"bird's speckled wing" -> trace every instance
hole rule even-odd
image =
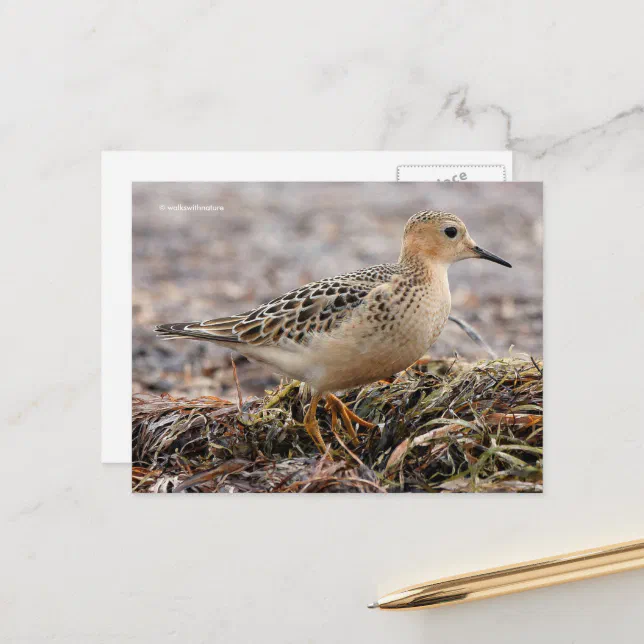
[[[399,271],[398,264],[383,264],[304,285],[250,311],[238,315],[199,322],[162,325],[155,329],[159,334],[168,337],[184,337],[221,342],[259,346],[273,346],[285,338],[298,343],[306,342],[309,334],[329,332],[338,326],[347,315],[362,304],[373,289],[390,281]]]

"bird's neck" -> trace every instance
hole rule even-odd
[[[418,254],[410,255],[403,250],[398,261],[403,273],[413,276],[422,281],[426,281],[436,284],[443,284],[447,285],[447,273],[448,265],[444,263],[427,256],[422,256]]]

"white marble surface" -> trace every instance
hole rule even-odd
[[[363,607],[378,593],[434,576],[644,536],[641,367],[643,315],[644,100],[640,66],[642,17],[639,3],[536,2],[324,2],[86,2],[0,3],[2,197],[4,378],[0,448],[5,493],[1,497],[0,642],[381,642],[472,641],[573,642],[638,641],[641,632],[644,571],[444,610],[393,615],[370,612]],[[546,493],[541,497],[286,498],[130,497],[127,467],[101,467],[99,453],[100,153],[102,149],[185,150],[232,149],[496,149],[514,150],[515,179],[545,180],[547,424]]]

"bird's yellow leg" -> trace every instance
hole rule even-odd
[[[327,397],[326,409],[331,411],[332,417],[332,427],[335,427],[335,423],[337,419],[337,411],[339,411],[343,426],[350,438],[352,443],[357,446],[358,442],[358,437],[352,422],[346,413],[347,409],[339,400],[339,405],[334,401],[331,400]]]
[[[354,422],[368,429],[373,429],[375,425],[359,417],[353,412],[338,398],[332,394],[327,394],[326,399],[327,403],[327,407],[338,411],[343,421],[343,424],[352,441],[357,443],[358,437],[355,429],[353,425]]]
[[[353,422],[355,422],[364,427],[368,429],[373,429],[376,425],[359,417],[353,412],[338,398],[332,394],[326,395],[327,401],[331,401],[339,409],[340,413],[345,415]]]
[[[331,407],[331,426],[333,431],[335,431],[335,429],[337,421],[337,414],[336,407],[332,406]],[[328,401],[325,406],[325,410],[326,408],[328,411],[329,406]]]
[[[307,432],[311,437],[319,450],[323,453],[327,452],[327,447],[322,437],[318,423],[316,419],[316,410],[320,397],[318,394],[313,394],[309,408],[304,419],[304,425]]]

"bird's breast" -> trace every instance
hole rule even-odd
[[[402,347],[408,347],[409,352],[418,354],[413,361],[421,357],[436,340],[442,331],[450,314],[451,304],[449,289],[442,289],[426,287],[418,287],[403,300],[398,319],[393,329],[392,341],[396,342]]]
[[[323,391],[345,389],[376,381],[388,377],[405,369],[423,356],[440,334],[448,318],[451,304],[448,289],[440,289],[427,286],[417,286],[392,291],[388,297],[376,300],[348,320],[337,333],[316,339],[310,346],[316,357],[315,368],[309,379],[316,388]]]

